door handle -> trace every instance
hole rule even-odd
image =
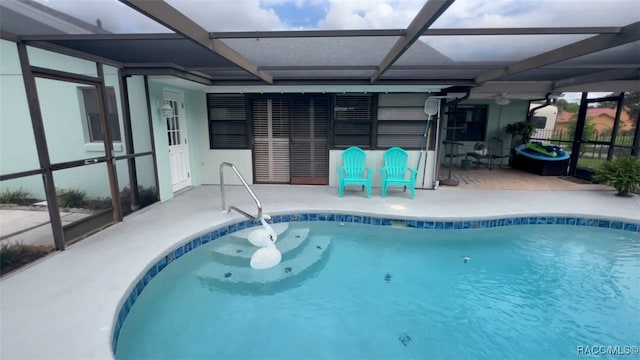
[[[94,159],[88,159],[84,160],[84,164],[86,165],[98,163],[99,161],[100,160],[96,158]]]

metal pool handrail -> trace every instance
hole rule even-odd
[[[220,177],[220,189],[221,193],[222,209],[227,211],[228,214],[232,209],[236,211],[250,219],[257,220],[262,220],[262,206],[260,201],[257,197],[255,193],[251,190],[249,186],[241,174],[235,166],[236,165],[226,162],[222,162],[219,167]],[[230,167],[235,173],[245,188],[249,193],[255,202],[258,209],[258,213],[255,217],[248,213],[234,206],[231,206],[226,210],[225,201],[224,178],[224,166]]]

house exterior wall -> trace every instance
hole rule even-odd
[[[150,77],[149,84],[149,94],[150,102],[157,161],[160,200],[165,201],[173,198],[172,183],[166,125],[160,113],[160,107],[164,100],[164,91],[171,91],[180,93],[184,95],[185,109],[185,118],[187,126],[191,181],[194,187],[203,184],[203,174],[209,172],[209,168],[202,165],[206,156],[202,151],[203,147],[203,140],[208,150],[208,127],[206,113],[206,97],[204,92],[167,85]]]
[[[151,117],[157,162],[160,201],[170,200],[173,194],[165,124],[160,114],[164,90],[173,90],[184,94],[186,123],[188,128],[191,183],[195,186],[203,184],[219,184],[219,166],[222,161],[235,164],[249,184],[253,184],[253,150],[210,150],[209,145],[208,113],[205,91],[182,88],[165,84],[151,76],[147,95],[142,75],[128,78],[132,130],[136,153],[153,150],[148,131],[147,96],[151,105]],[[35,169],[39,166],[24,86],[15,43],[1,40],[0,87],[0,108],[2,119],[0,123],[0,171],[4,174]],[[52,163],[104,156],[103,144],[87,142],[86,128],[79,89],[83,85],[45,79],[36,79]],[[89,197],[104,197],[109,195],[104,163],[54,172],[56,187],[84,190]],[[500,137],[507,146],[511,142],[503,129],[507,124],[523,120],[526,116],[529,101],[513,100],[509,105],[500,106],[492,102],[472,100],[464,104],[488,104],[486,139]],[[35,48],[28,48],[32,65],[92,76],[96,75],[95,63]],[[379,94],[378,105],[421,108],[428,95],[423,93],[407,94]],[[433,148],[422,155],[417,182],[419,187],[430,188],[436,175],[434,168],[436,153]],[[2,182],[2,189],[21,187],[37,197],[44,197],[40,176]],[[105,82],[108,87],[113,87],[116,94],[121,136],[124,140],[118,69],[104,65]],[[155,185],[152,160],[146,159],[138,162],[138,182],[147,188]],[[380,186],[379,168],[383,166],[383,150],[367,150],[368,165],[374,169],[374,186]],[[337,174],[335,170],[341,163],[342,149],[331,149],[329,156],[329,186],[337,186]],[[129,185],[127,161],[118,161],[116,165],[120,189]],[[420,150],[409,150],[409,166],[416,166]],[[116,142],[113,149],[116,156],[125,154],[124,143]],[[225,184],[241,184],[235,176],[226,171]],[[473,149],[473,141],[465,144],[467,149]],[[22,119],[20,122],[7,119]]]
[[[6,174],[40,168],[16,44],[10,41],[0,40],[0,173]],[[40,78],[36,78],[36,84],[51,163],[56,163],[104,156],[104,144],[90,142],[79,89],[87,85]],[[54,171],[54,181],[57,189],[77,189],[86,193],[87,198],[102,198],[110,196],[106,164],[98,164]],[[30,63],[36,66],[85,75],[97,76],[96,63],[35,48],[27,47]],[[1,182],[0,191],[22,189],[29,192],[32,198],[45,199],[41,176],[30,176]],[[105,85],[114,88],[121,139],[124,139],[123,113],[120,95],[118,68],[103,66]],[[151,150],[148,131],[144,132],[145,123],[133,120],[136,151]],[[155,186],[152,161],[140,161],[137,163],[139,183],[147,187]],[[134,87],[133,95],[142,100],[134,99],[133,103],[138,115],[146,121],[146,102],[143,83],[141,90]],[[130,185],[127,162],[120,160],[115,164],[120,190]],[[113,145],[113,154],[117,156],[124,155],[126,151],[123,141],[116,141]]]
[[[16,44],[5,40],[0,40],[0,174],[7,174],[40,168],[30,117],[27,100]]]
[[[486,133],[484,141],[455,141],[464,144],[464,150],[468,152],[473,151],[475,143],[480,142],[486,142],[490,139],[495,138],[501,139],[503,143],[503,153],[508,154],[512,139],[510,134],[506,133],[505,128],[508,124],[526,120],[529,104],[529,100],[513,100],[507,105],[497,105],[494,101],[476,99],[478,100],[469,100],[459,103],[462,105],[488,105],[487,121],[486,128]],[[446,129],[442,128],[440,135],[440,144],[445,139]],[[445,151],[440,151],[440,158],[443,165]]]
[[[159,192],[160,201],[166,201],[173,198],[172,184],[169,157],[169,148],[167,138],[167,131],[166,126],[161,118],[160,109],[163,99],[163,85],[157,82],[149,81],[149,93],[153,131],[153,136],[155,145],[158,176]]]
[[[131,126],[135,152],[140,153],[149,152],[153,150],[150,133],[149,122],[149,115],[147,109],[147,97],[143,76],[132,76],[127,78],[127,84],[129,99],[129,106]],[[156,187],[153,159],[151,155],[142,157],[136,158],[136,164],[138,185],[147,188]],[[118,168],[118,174],[120,174],[120,168]],[[119,161],[125,163],[127,161]],[[120,184],[121,189],[123,184]]]
[[[434,174],[433,170],[435,155],[435,151],[428,151],[422,157],[418,170],[418,175],[416,181],[416,187],[430,189],[433,185]],[[365,150],[366,156],[366,166],[372,168],[373,172],[373,176],[372,187],[381,187],[381,177],[380,168],[384,166],[384,159],[383,157],[385,150]],[[329,186],[338,187],[338,174],[336,169],[342,165],[342,156],[343,150],[330,150]],[[419,157],[420,151],[407,151],[409,156],[408,161],[408,167],[415,168]]]
[[[15,43],[2,40],[0,68],[1,85],[2,93],[0,97],[1,118],[0,123],[0,167],[2,174],[38,169],[39,165],[27,99]],[[84,85],[47,79],[37,78],[36,83],[50,156],[52,163],[92,158],[104,155],[104,145],[87,142],[87,134],[82,132],[85,127],[79,88]],[[85,192],[88,198],[109,197],[106,168],[103,163],[79,168],[54,171],[54,181],[57,189],[77,189]],[[27,47],[31,64],[63,71],[96,76],[96,64],[43,50]],[[17,190],[21,188],[35,198],[44,199],[44,192],[41,177],[27,177],[4,182],[1,190]],[[116,94],[120,93],[117,81],[117,69],[105,65],[105,80],[108,86],[114,86]],[[117,141],[114,145],[114,155],[123,154],[124,149],[121,143]],[[125,168],[118,172],[120,180],[126,182],[127,173]],[[118,113],[121,121],[122,110],[118,102]]]
[[[201,165],[203,161],[201,152],[199,151],[202,147],[201,143],[203,139],[201,135],[202,131],[202,125],[207,123],[206,95],[201,91],[191,90],[184,90],[186,115],[189,140],[190,162],[191,180],[194,187],[202,184],[202,175],[203,169]],[[204,143],[208,145],[208,140]],[[203,132],[207,134],[208,130]]]
[[[219,184],[218,168],[221,161],[235,163],[249,184],[253,178],[253,153],[252,149],[236,150],[209,150],[208,120],[206,112],[203,117],[204,121],[199,125],[201,163],[203,184]],[[525,100],[512,100],[510,104],[501,106],[490,100],[468,100],[462,104],[480,104],[488,106],[486,130],[484,142],[492,138],[502,138],[505,153],[509,152],[510,136],[503,130],[507,124],[524,120],[526,116],[529,102]],[[378,94],[378,106],[389,107],[400,107],[422,109],[429,94],[419,93]],[[425,151],[419,165],[417,183],[419,188],[432,188],[437,175],[435,164],[437,156],[436,147],[432,143],[429,150]],[[379,170],[383,165],[383,156],[385,149],[365,150],[367,154],[367,166],[372,167],[374,171],[373,186],[378,188],[381,184]],[[329,186],[337,186],[337,175],[336,168],[342,164],[341,156],[343,149],[329,149]],[[420,150],[408,150],[409,156],[409,166],[415,167],[420,156]],[[234,175],[225,177],[225,184],[239,184]],[[475,141],[464,142],[466,151],[472,151]],[[437,142],[442,142],[444,134],[444,128]],[[444,151],[439,151],[443,155]]]

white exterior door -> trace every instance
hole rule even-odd
[[[174,192],[191,185],[190,170],[190,164],[187,131],[183,94],[170,91],[164,91],[164,101],[171,107],[173,111],[172,115],[168,116],[163,115],[166,125],[168,139],[172,186]]]

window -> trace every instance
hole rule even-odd
[[[535,127],[537,129],[543,129],[547,126],[546,125],[547,118],[543,116],[533,116],[532,119],[532,123]]]
[[[373,97],[370,95],[335,95],[333,137],[333,143],[335,148],[346,148],[350,146],[358,146],[364,148],[372,148],[373,120]]]
[[[250,148],[249,125],[247,117],[245,98],[244,95],[228,94],[207,94],[210,145],[210,149],[246,149]]]
[[[455,131],[455,141],[484,141],[486,133],[487,113],[488,105],[458,105],[454,112],[453,106],[447,109],[448,120],[447,123],[447,140],[453,140],[453,131]]]
[[[81,95],[84,108],[88,142],[104,142],[104,136],[100,122],[100,116],[97,89],[94,87],[81,88]],[[115,91],[113,87],[106,87],[107,101],[107,122],[113,142],[120,142],[121,138]]]

